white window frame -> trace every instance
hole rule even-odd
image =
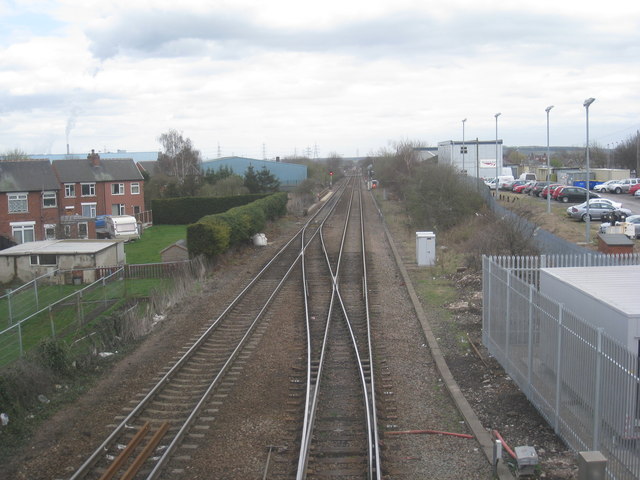
[[[81,211],[82,216],[86,217],[95,218],[97,214],[96,212],[97,208],[97,203],[93,202],[89,203],[81,203],[81,205],[82,213]]]
[[[81,196],[84,197],[95,197],[96,195],[96,186],[95,182],[91,183],[81,183]],[[87,194],[83,193],[84,187],[88,187],[89,193]]]
[[[10,214],[29,213],[28,204],[28,192],[13,192],[7,193],[8,201],[8,213]],[[23,206],[22,208],[19,206]]]
[[[46,191],[42,192],[42,204],[43,208],[56,208],[57,206],[57,195],[55,191]],[[46,203],[46,199],[50,199],[54,200],[52,205],[47,205]]]
[[[124,195],[125,193],[125,188],[124,183],[112,183],[111,186],[111,194],[114,195]]]
[[[125,215],[125,204],[112,204],[111,208],[112,212],[112,215]]]
[[[30,241],[35,241],[35,221],[27,221],[23,222],[9,222],[12,230],[12,235],[18,244],[27,243]],[[24,236],[25,232],[31,232],[33,240],[30,240],[26,242],[24,240]],[[17,237],[16,234],[20,234],[20,238]]]
[[[68,184],[64,184],[65,190],[65,198],[75,198],[76,194],[75,183],[66,183]]]
[[[140,193],[140,184],[137,182],[133,182],[135,183],[131,183],[130,187],[130,191],[132,195],[139,195]]]

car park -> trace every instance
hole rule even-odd
[[[554,192],[553,197],[554,199],[565,203],[572,202],[581,202],[586,200],[587,196],[587,190],[581,187],[571,186],[566,186],[558,191]],[[589,198],[600,198],[599,194],[592,192],[588,192]]]
[[[629,209],[623,208],[617,208],[609,202],[605,202],[600,199],[589,200],[589,212],[588,216],[591,220],[604,218],[602,216],[607,216],[614,212],[621,217],[629,217],[632,213]],[[567,215],[571,218],[579,220],[586,221],[587,217],[587,205],[585,201],[584,203],[572,206],[567,208]]]
[[[607,192],[619,194],[624,192],[628,192],[633,185],[640,183],[640,178],[626,178],[628,179],[619,180],[612,183],[607,186]]]

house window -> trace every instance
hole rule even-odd
[[[56,235],[56,225],[54,224],[45,224],[44,228],[45,230],[45,239],[49,240],[51,239],[55,239]]]
[[[78,223],[78,238],[84,239],[88,238],[88,224],[84,222],[80,223]]]
[[[65,225],[64,226],[64,238],[70,238],[71,236],[71,225],[67,225],[69,224]]]
[[[140,214],[141,208],[140,210],[140,206],[134,206],[133,209],[134,215],[136,215]]]
[[[76,196],[75,189],[75,184],[65,184],[65,197],[68,198],[72,198]]]
[[[112,184],[111,185],[111,191],[112,195],[124,195],[124,184],[120,183],[114,183]]]
[[[136,182],[137,183],[131,183],[131,194],[136,194],[134,195],[140,194],[140,184]]]
[[[8,193],[8,213],[28,213],[28,193]]]
[[[29,222],[15,222],[10,224],[12,229],[12,235],[16,243],[20,244],[29,242],[33,242],[35,239],[35,230],[34,232],[35,221]]]
[[[96,217],[96,203],[83,203],[81,204],[82,210],[82,216],[87,217],[93,218]]]
[[[82,184],[81,185],[81,194],[83,197],[86,196],[95,196],[95,183],[84,183]]]
[[[112,204],[112,215],[125,215],[125,204]]]
[[[42,196],[43,200],[43,207],[46,208],[55,208],[57,205],[57,197],[56,192],[43,192]]]
[[[38,255],[30,255],[30,261],[31,265],[53,265],[53,266],[57,265],[57,256],[54,254],[40,254]]]

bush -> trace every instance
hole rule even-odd
[[[188,197],[161,199],[152,200],[152,207],[154,214],[154,223],[156,224],[175,225],[173,224],[185,225],[196,222],[201,218],[208,215],[216,214],[225,212],[232,208],[248,204],[266,196],[265,194],[248,194],[223,197]]]

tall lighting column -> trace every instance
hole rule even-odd
[[[552,104],[545,109],[546,113],[547,141],[547,181],[551,184],[550,177],[550,158],[549,135],[549,116],[550,110],[555,107]],[[551,195],[547,194],[547,213],[551,213]]]
[[[466,174],[465,165],[465,156],[466,152],[465,141],[465,123],[467,119],[465,117],[462,121],[462,169],[464,174]]]
[[[496,147],[495,145],[496,151],[496,196],[497,198],[499,188],[498,181],[499,174],[498,171],[498,122],[498,118],[501,114],[502,113],[497,113],[493,116],[495,117],[496,140]]]
[[[585,108],[586,114],[586,186],[586,217],[585,221],[586,225],[586,243],[589,244],[590,242],[590,219],[589,198],[590,170],[589,147],[589,107],[596,99],[592,97],[585,100],[583,104]]]

